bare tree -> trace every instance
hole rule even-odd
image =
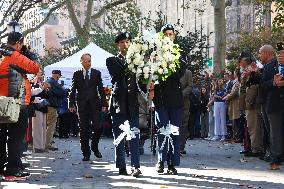
[[[2,17],[0,20],[0,28],[2,28],[2,30],[0,30],[0,39],[1,39],[7,36],[6,29],[7,31],[7,28],[3,26],[12,19],[18,22],[23,16],[25,12],[37,6],[41,7],[46,10],[48,10],[48,11],[44,19],[40,21],[39,22],[34,28],[30,28],[26,31],[22,32],[26,35],[31,32],[34,32],[47,22],[52,14],[57,10],[62,7],[65,3],[65,0],[50,0],[48,4],[43,2],[42,0],[2,0],[0,4],[0,15],[1,13]]]
[[[87,3],[87,8],[85,18],[83,25],[81,25],[76,14],[76,10],[74,8],[75,4],[72,2],[67,0],[66,2],[66,6],[69,14],[69,16],[75,29],[77,39],[79,40],[79,44],[80,46],[84,46],[88,44],[90,40],[90,32],[92,24],[91,23],[96,19],[103,15],[106,11],[114,7],[125,3],[130,0],[120,0],[112,1],[108,2],[106,1],[105,5],[100,8],[95,15],[94,13],[93,15],[93,0],[88,0]]]

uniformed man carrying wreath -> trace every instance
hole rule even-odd
[[[155,106],[156,116],[156,124],[160,131],[164,127],[165,129],[170,125],[174,126],[179,128],[182,123],[182,114],[183,100],[182,89],[180,79],[183,75],[185,71],[185,64],[181,60],[180,68],[166,79],[165,81],[159,81],[159,83],[154,85],[154,97],[153,101]],[[159,147],[158,156],[158,162],[156,167],[158,173],[164,173],[164,163],[166,160],[168,167],[167,173],[169,174],[176,175],[178,171],[174,168],[180,164],[180,154],[179,144],[180,138],[179,134],[171,134],[170,136],[173,142],[174,143],[169,144],[168,136],[158,131],[158,149]],[[175,32],[174,27],[170,24],[166,24],[161,30],[163,34],[173,40],[175,39]]]
[[[119,50],[119,54],[117,56],[111,57],[106,60],[106,64],[109,72],[112,78],[113,89],[113,93],[110,102],[110,113],[112,117],[112,122],[114,137],[116,141],[119,137],[124,131],[119,128],[122,125],[126,125],[127,120],[131,129],[138,130],[139,124],[139,118],[138,89],[135,75],[126,72],[126,61],[125,63],[126,49],[130,46],[131,36],[129,32],[125,32],[118,35],[115,40]],[[141,174],[140,168],[139,149],[139,134],[135,132],[135,138],[130,139],[131,165],[132,176],[137,177]],[[119,175],[128,175],[125,161],[125,157],[124,140],[120,140],[115,149],[115,155],[116,167],[119,168]]]

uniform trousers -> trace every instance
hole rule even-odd
[[[35,149],[39,149],[44,150],[46,145],[46,113],[41,112],[36,110],[35,113],[35,117],[32,118],[32,128],[33,144],[33,148]]]
[[[117,139],[119,135],[123,132],[119,127],[120,125],[124,124],[125,121],[128,120],[130,125],[130,128],[139,128],[139,116],[130,118],[129,116],[122,114],[115,114],[111,116],[113,117],[112,118],[113,126],[112,124],[113,130],[114,139]],[[131,164],[132,167],[138,168],[140,167],[139,140],[139,134],[136,134],[136,138],[132,138],[130,141]],[[124,168],[126,167],[125,156],[125,140],[122,140],[115,148],[115,155],[116,167],[119,168]]]
[[[171,137],[173,141],[173,148],[172,146],[166,138],[166,141],[164,146],[162,149],[162,145],[165,139],[165,136],[159,132],[158,133],[157,137],[158,139],[158,162],[163,162],[167,161],[167,164],[176,166],[180,165],[180,148],[179,150],[180,144],[180,135],[171,135]],[[171,124],[179,128],[181,128],[180,127],[182,123],[182,108],[166,108],[162,107],[160,108],[156,108],[155,117],[155,121],[158,129],[165,127],[169,124]]]

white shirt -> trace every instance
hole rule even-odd
[[[83,75],[85,80],[86,74],[87,69],[86,71],[83,67]],[[92,68],[88,69],[88,77],[90,78],[90,75],[91,69]]]

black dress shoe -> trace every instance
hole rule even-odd
[[[133,168],[132,171],[131,175],[134,177],[138,177],[141,173],[142,174],[139,168]]]
[[[119,175],[128,175],[126,168],[119,168]]]
[[[98,158],[102,158],[102,155],[98,150],[94,152],[94,155]]]
[[[90,161],[90,157],[88,156],[84,156],[82,160],[83,161]]]
[[[248,152],[243,154],[245,155],[243,156],[248,157],[260,157],[264,155],[262,152]]]
[[[186,151],[184,150],[180,150],[180,154],[186,154]]]
[[[156,165],[156,171],[159,173],[163,173],[164,171],[164,163],[162,162],[158,162]]]
[[[176,169],[175,169],[173,165],[169,165],[168,167],[167,174],[172,175],[177,175],[178,174]]]

